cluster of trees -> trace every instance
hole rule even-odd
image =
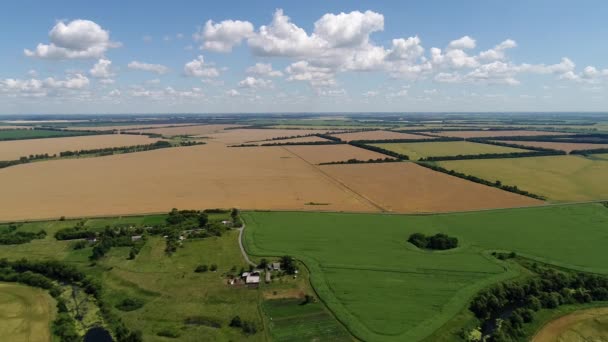
[[[523,143],[520,144],[506,143],[507,142],[489,140],[489,138],[469,138],[468,141],[479,143],[487,144],[491,145],[507,147],[524,149],[543,152],[547,152],[560,151],[554,149],[546,148],[535,146],[528,146]]]
[[[432,156],[420,159],[420,161],[436,161],[459,160],[484,159],[516,158],[527,157],[549,156],[554,155],[563,155],[568,154],[564,151],[552,150],[547,150],[545,151],[521,152],[499,153],[489,153],[483,154],[463,155],[439,156]]]
[[[197,273],[204,273],[208,271],[214,272],[217,271],[218,268],[216,264],[212,264],[209,266],[205,264],[203,264],[198,266],[197,266],[194,272]]]
[[[368,145],[354,141],[352,141],[348,143],[353,146],[365,149],[383,154],[402,160],[409,160],[409,156],[405,155],[392,151],[387,150],[376,146]]]
[[[321,138],[336,142],[341,142],[343,141],[339,138],[328,134],[317,134],[315,135]]]
[[[12,224],[7,227],[7,229],[0,232],[0,245],[5,245],[22,244],[30,242],[35,239],[42,239],[47,236],[46,231],[41,229],[37,232],[16,231],[19,226]]]
[[[298,269],[294,258],[288,255],[286,255],[281,257],[279,261],[281,265],[281,269],[287,274],[292,275],[296,273]]]
[[[318,165],[324,165],[345,164],[353,164],[374,163],[381,163],[396,162],[400,162],[401,160],[393,158],[385,157],[387,158],[381,158],[364,160],[360,160],[355,158],[346,160],[347,161],[337,161],[321,163]]]
[[[38,154],[26,156],[23,156],[16,160],[14,160],[0,161],[0,168],[4,168],[16,165],[32,162],[32,161],[48,159],[57,157],[55,156],[57,155],[50,155],[47,153],[43,154]]]
[[[442,233],[438,233],[431,236],[427,236],[422,233],[412,233],[408,239],[408,241],[419,248],[437,250],[444,250],[456,248],[458,245],[458,239],[447,235]]]
[[[534,313],[542,308],[552,309],[564,304],[586,303],[594,301],[603,301],[608,300],[608,278],[602,276],[577,272],[567,272],[533,264],[532,270],[537,275],[524,281],[516,281],[498,284],[479,293],[470,304],[469,308],[482,323],[494,323],[498,320],[498,324],[486,324],[497,328],[492,331],[486,331],[490,341],[507,341],[513,339],[521,339],[524,335],[522,328],[525,323],[532,322],[534,318]]]
[[[70,240],[77,239],[92,238],[96,237],[96,232],[93,231],[84,226],[85,221],[79,221],[74,227],[66,228],[58,230],[54,235],[57,240]]]
[[[234,316],[231,320],[229,324],[230,327],[237,328],[241,328],[244,333],[248,335],[256,334],[257,330],[255,323],[252,321],[246,321],[242,320],[239,316]]]
[[[85,150],[69,151],[64,151],[59,153],[59,157],[68,157],[84,155],[98,155],[102,156],[115,154],[118,153],[130,153],[135,152],[152,150],[164,148],[172,147],[171,143],[167,141],[162,140],[150,144],[142,145],[125,146],[117,147],[113,147],[94,149]]]
[[[81,288],[89,295],[94,297],[106,324],[111,328],[118,342],[142,342],[141,332],[132,331],[125,326],[121,319],[112,312],[110,307],[104,300],[100,283],[89,277],[71,265],[56,261],[30,261],[26,259],[22,259],[12,262],[5,259],[0,259],[0,281],[19,282],[49,290],[49,292],[57,301],[58,314],[56,319],[53,323],[53,333],[60,337],[61,341],[72,342],[81,341],[82,337],[77,333],[75,320],[69,312],[65,300],[61,298],[62,289],[56,282],[66,283]]]
[[[120,310],[125,312],[132,311],[136,310],[142,307],[145,303],[144,301],[138,298],[125,298],[116,305],[115,307]]]
[[[435,171],[445,173],[449,175],[465,179],[474,182],[481,184],[498,188],[507,191],[515,193],[537,199],[541,200],[545,200],[545,197],[520,189],[516,186],[505,185],[499,180],[493,182],[471,175],[469,175],[452,170],[448,170],[444,168],[439,166],[422,162],[417,164]]]

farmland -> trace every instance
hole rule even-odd
[[[464,180],[431,170],[412,163],[384,163],[380,164],[335,165],[320,166],[322,170],[385,210],[399,212],[412,213],[439,212],[525,206],[530,205],[541,205],[541,201]]]
[[[59,137],[53,139],[52,144],[46,143],[42,143],[38,140],[34,139],[7,141],[0,141],[0,160],[13,160],[25,156],[48,153],[50,155],[57,154],[64,151],[72,151],[94,149],[112,147],[117,147],[139,145],[150,144],[159,140],[145,136],[133,135],[111,134],[107,135],[99,135],[72,137]]]
[[[423,216],[302,213],[279,213],[251,212],[243,215],[248,225],[245,237],[248,252],[257,255],[273,255],[292,254],[303,260],[312,271],[311,280],[320,296],[357,337],[367,340],[419,340],[436,330],[466,306],[470,297],[487,284],[518,275],[517,271],[498,261],[487,257],[484,250],[510,250],[529,257],[566,267],[608,274],[603,247],[608,241],[604,226],[608,220],[608,211],[602,205],[559,206]],[[458,249],[446,252],[423,252],[407,244],[406,237],[413,232],[433,233],[440,232],[459,237],[463,244]],[[578,227],[577,235],[572,235],[571,227]],[[587,247],[580,249],[581,243]]]
[[[238,126],[236,125],[231,125],[212,124],[208,125],[191,125],[178,127],[174,127],[156,128],[148,129],[132,130],[132,132],[139,132],[149,134],[158,134],[169,137],[174,136],[182,135],[195,136],[204,136],[213,133],[222,131],[227,128]]]
[[[412,160],[428,157],[444,156],[463,155],[471,155],[497,153],[527,152],[526,150],[514,148],[478,143],[463,141],[451,141],[447,142],[434,142],[412,143],[392,143],[372,144],[372,145],[409,156]]]
[[[296,129],[231,129],[233,130],[228,130],[209,135],[209,138],[213,139],[216,141],[226,144],[237,144],[253,142],[259,142],[272,139],[271,138],[301,136],[306,135],[324,133],[328,131],[324,130],[314,130],[304,129],[300,130]]]
[[[383,154],[344,144],[338,144],[334,145],[325,145],[303,146],[285,146],[284,148],[298,157],[310,163],[315,164],[332,162],[337,161],[345,161],[350,159],[367,160],[371,159],[386,158],[387,156]]]
[[[501,140],[500,142],[519,145],[546,148],[565,151],[569,153],[574,150],[586,150],[593,149],[608,148],[608,144],[602,144],[580,143],[558,142],[547,142],[525,141],[509,141]]]
[[[604,307],[602,308],[595,308],[576,311],[565,315],[554,320],[543,326],[541,330],[535,334],[532,340],[534,342],[550,342],[557,341],[561,342],[574,341],[600,341],[608,338],[608,308]]]
[[[457,171],[491,180],[499,180],[506,184],[515,185],[522,189],[545,196],[551,201],[580,201],[608,199],[608,162],[598,159],[594,159],[570,155],[572,156],[552,156],[506,159],[478,160],[448,161],[437,163],[441,166],[449,170],[453,169]]]
[[[4,220],[120,214],[165,212],[174,207],[184,208],[201,207],[235,207],[258,209],[291,209],[314,210],[306,203],[313,202],[327,203],[323,209],[330,210],[370,211],[375,209],[359,196],[328,177],[309,164],[280,147],[231,148],[215,143],[204,145],[166,149],[93,158],[58,160],[20,165],[0,170],[0,186],[3,190],[3,197],[12,199],[0,205],[0,220]]]
[[[518,136],[543,136],[564,135],[569,133],[554,132],[552,131],[544,131],[522,130],[481,130],[477,131],[435,131],[423,132],[435,136],[449,137],[466,138],[476,138],[495,137]]]
[[[34,129],[19,129],[17,130],[0,130],[0,141],[9,140],[34,139],[64,137],[84,135],[88,133],[82,132],[75,132],[54,130]]]
[[[366,131],[349,133],[337,134],[332,135],[344,141],[363,140],[381,140],[404,139],[433,139],[433,137],[428,137],[428,136],[406,133],[387,131],[376,130],[378,131]]]
[[[40,289],[12,283],[0,283],[0,334],[3,340],[10,341],[46,342],[51,340],[50,323],[54,318],[56,312],[54,301],[45,291]]]

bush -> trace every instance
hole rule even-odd
[[[172,338],[176,338],[180,337],[180,336],[179,332],[173,329],[166,329],[159,331],[157,334],[157,336]]]
[[[207,265],[200,265],[196,267],[195,272],[198,273],[203,273],[208,271],[208,269],[209,269]]]
[[[446,234],[438,233],[432,236],[427,236],[421,233],[415,233],[409,236],[408,242],[420,248],[426,249],[441,250],[445,250],[455,248],[458,246],[458,239],[454,237],[450,237]]]
[[[210,267],[210,271],[214,272],[217,271],[218,266],[216,264],[212,264]]]
[[[135,298],[128,298],[123,300],[118,304],[117,303],[116,308],[122,311],[132,311],[136,310],[140,308],[145,304],[142,300]]]

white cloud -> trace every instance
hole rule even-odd
[[[247,67],[246,73],[260,76],[273,77],[279,77],[284,76],[282,72],[277,70],[273,70],[272,65],[268,63],[269,64],[261,63],[256,63],[255,65],[248,68]]]
[[[170,86],[163,89],[154,89],[152,90],[141,87],[136,87],[130,91],[130,95],[134,97],[143,98],[147,98],[152,100],[161,101],[174,101],[187,100],[200,99],[205,98],[205,94],[203,93],[202,88],[194,87],[189,90],[177,90]]]
[[[455,40],[454,40],[449,43],[447,48],[448,50],[455,49],[461,50],[466,49],[474,49],[476,46],[476,41],[470,37],[468,36],[464,36],[460,38]]]
[[[323,15],[314,25],[314,32],[313,37],[317,36],[325,42],[330,47],[335,48],[361,46],[368,43],[370,34],[377,31],[382,31],[384,28],[384,18],[382,14],[370,11],[363,12],[354,11],[349,13],[332,14],[330,13]]]
[[[413,62],[424,55],[424,48],[420,45],[421,41],[418,36],[414,37],[410,37],[406,39],[401,38],[392,40],[392,46],[389,52],[387,58],[395,60],[403,60]]]
[[[271,88],[273,85],[272,81],[259,78],[250,77],[246,77],[246,78],[239,82],[238,86],[242,88]]]
[[[362,96],[367,98],[371,97],[375,97],[379,95],[379,93],[378,91],[374,91],[370,90],[371,91],[367,91],[363,93],[362,92]]]
[[[495,48],[484,51],[479,54],[479,58],[483,60],[487,60],[491,61],[496,60],[503,60],[505,57],[505,50],[517,47],[517,43],[514,40],[508,39],[493,47]]]
[[[107,59],[101,58],[103,59],[99,59],[97,63],[89,70],[90,75],[96,78],[109,78],[113,76],[113,74],[111,71],[111,66],[112,62],[108,59]]]
[[[116,89],[111,90],[108,94],[108,96],[113,97],[117,97],[121,95],[121,94],[120,90]]]
[[[202,49],[218,52],[230,52],[234,46],[240,44],[242,40],[249,37],[253,34],[254,28],[252,24],[248,21],[230,20],[225,20],[216,24],[212,20],[208,20],[205,24],[201,31],[194,34],[194,39],[203,42]]]
[[[231,89],[227,91],[226,90],[226,95],[230,96],[231,97],[235,97],[240,95],[240,93],[235,89]]]
[[[0,93],[4,93],[13,96],[40,97],[46,96],[53,92],[69,90],[82,90],[88,87],[90,82],[88,78],[81,74],[74,74],[63,80],[59,80],[53,77],[49,77],[43,80],[33,78],[28,80],[12,79],[11,78],[0,80]]]
[[[94,21],[77,19],[66,24],[61,20],[49,31],[50,44],[39,43],[34,50],[25,49],[24,54],[29,57],[33,57],[47,59],[65,59],[88,58],[101,58],[109,48],[114,48],[121,45],[111,41],[109,31],[104,30]]]
[[[169,68],[163,65],[159,64],[153,64],[136,61],[133,61],[128,64],[128,68],[135,70],[138,70],[152,72],[158,74],[164,74],[168,72]]]
[[[190,76],[204,78],[211,78],[219,76],[219,72],[216,68],[212,67],[205,63],[204,58],[201,54],[197,58],[185,64],[184,71],[185,75]]]
[[[289,74],[288,80],[293,81],[307,81],[314,86],[328,86],[335,85],[334,72],[329,68],[319,67],[310,65],[307,61],[299,61],[292,64],[286,68],[286,72]]]
[[[114,79],[107,78],[99,80],[99,83],[106,85],[114,84],[115,82],[115,80]]]

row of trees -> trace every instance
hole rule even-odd
[[[383,154],[393,157],[394,157],[400,160],[409,160],[409,156],[392,151],[381,148],[376,146],[360,143],[356,141],[352,141],[348,143],[353,146],[365,149]]]
[[[446,174],[464,179],[477,183],[498,188],[507,191],[515,193],[537,199],[542,200],[546,199],[542,196],[520,189],[516,186],[512,186],[503,184],[500,180],[493,182],[471,175],[466,174],[452,170],[448,170],[442,167],[435,165],[423,162],[417,164],[438,172],[446,173]]]
[[[528,141],[556,142],[573,143],[608,143],[608,134],[604,133],[590,133],[586,134],[574,134],[566,135],[562,134],[558,135],[529,136],[503,136],[487,138],[478,138],[485,140],[489,139],[494,140]]]
[[[43,239],[48,234],[42,229],[37,232],[17,231],[19,227],[15,224],[11,224],[5,229],[0,232],[0,245],[7,245],[22,244],[30,242],[35,239]]]
[[[550,155],[563,155],[568,154],[564,151],[552,150],[548,150],[546,151],[520,152],[500,153],[472,154],[474,155],[461,155],[439,156],[431,156],[424,158],[422,158],[418,161],[437,161],[460,160],[485,159],[519,158],[524,157],[552,156]]]
[[[433,142],[443,142],[456,141],[460,141],[464,140],[463,138],[451,137],[436,137],[433,139],[424,138],[416,139],[389,139],[363,140],[359,140],[351,141],[351,143],[367,144],[388,143],[410,143]],[[415,133],[421,135],[425,134]]]
[[[564,304],[587,303],[594,301],[608,301],[608,278],[602,276],[577,272],[560,271],[547,267],[534,264],[532,271],[536,274],[533,277],[523,281],[515,281],[498,284],[479,293],[470,304],[469,308],[480,321],[487,326],[497,327],[492,331],[484,331],[491,341],[505,341],[524,337],[523,324],[533,321],[535,312],[543,308],[552,309]]]
[[[345,161],[337,161],[321,163],[318,165],[324,165],[345,164],[354,164],[375,163],[383,163],[396,162],[400,162],[401,160],[393,158],[385,157],[387,158],[381,158],[364,160],[360,160],[355,158],[349,159]]]

